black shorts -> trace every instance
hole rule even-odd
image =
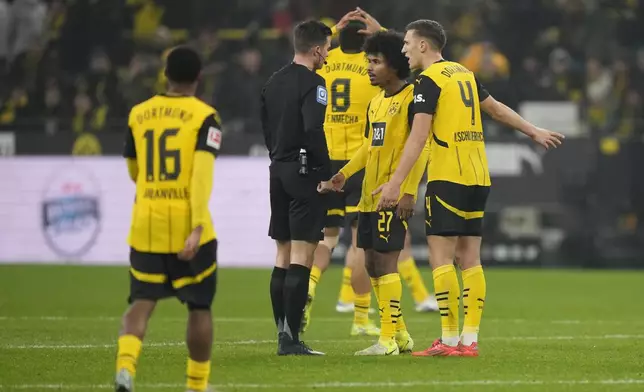
[[[345,223],[354,224],[358,216],[358,206],[361,196],[362,185],[364,177],[364,169],[362,169],[347,180],[344,187],[343,192],[334,192],[328,195],[328,209],[325,227],[344,227]],[[350,161],[338,160],[331,161],[332,172],[336,174]]]
[[[323,239],[323,232],[327,209],[327,195],[318,194],[317,188],[318,184],[322,179],[317,177],[315,172],[311,172],[306,176],[301,176],[298,172],[300,166],[298,162],[273,162],[270,167],[270,194],[271,214],[269,232],[269,236],[278,241],[289,241],[294,240],[298,241],[317,242]]]
[[[408,226],[406,222],[397,217],[394,209],[390,210],[373,212],[359,212],[358,217],[357,242],[358,248],[367,250],[371,249],[383,253],[401,251],[404,247],[407,230]]]
[[[190,307],[202,309],[207,309],[211,307],[216,290],[217,274],[216,267],[217,240],[213,240],[202,245],[193,259],[190,262],[179,260],[177,254],[166,254],[139,252],[131,247],[130,254],[130,289],[129,304],[138,299],[157,300],[170,297],[175,297]]]
[[[426,190],[425,203],[426,235],[447,236],[482,236],[482,223],[486,203],[490,190],[490,186],[469,186],[443,181],[433,181],[428,183]]]

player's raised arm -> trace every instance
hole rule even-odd
[[[496,121],[518,130],[545,148],[556,147],[561,144],[565,136],[559,133],[540,128],[529,122],[509,107],[493,98],[477,81],[479,93],[481,109],[489,115]]]
[[[136,158],[137,157],[136,152],[135,144],[133,136],[131,127],[128,126],[128,128],[125,139],[123,156],[127,159],[126,160],[129,176],[135,184],[138,176],[138,166]]]
[[[381,26],[381,24],[371,15],[364,10],[357,6],[357,14],[351,17],[355,20],[359,20],[365,24],[365,28],[357,32],[361,34],[370,35],[374,34],[379,31],[386,31],[387,29]]]
[[[359,14],[358,8],[350,11],[346,14],[338,21],[336,25],[335,25],[331,28],[332,36],[336,36],[341,30],[345,28],[350,21],[355,19]]]

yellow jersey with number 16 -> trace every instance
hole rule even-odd
[[[430,158],[428,166],[428,181],[444,181],[469,186],[491,186],[490,178],[484,143],[484,137],[479,103],[490,95],[477,81],[473,73],[459,63],[442,60],[433,64],[424,71],[416,81],[414,93],[414,113],[425,113],[433,115],[432,132],[430,136]]]
[[[158,95],[132,108],[129,118],[129,131],[126,138],[124,157],[136,159],[138,170],[136,181],[136,197],[133,210],[129,240],[130,246],[140,252],[157,253],[176,253],[183,249],[185,241],[192,231],[193,211],[191,211],[191,183],[194,159],[196,151],[204,151],[216,155],[220,147],[222,136],[219,123],[219,117],[214,108],[191,96],[172,96]],[[200,243],[203,244],[217,237],[207,207],[202,218],[203,230]]]
[[[356,53],[343,53],[339,47],[330,51],[326,64],[317,72],[326,80],[326,87],[329,94],[329,103],[326,109],[324,128],[330,157],[331,160],[350,160],[363,143],[366,118],[365,113],[370,100],[379,92],[379,88],[371,85],[367,72],[367,61],[364,52]]]

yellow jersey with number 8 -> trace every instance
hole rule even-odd
[[[356,53],[343,53],[339,47],[330,51],[326,64],[317,72],[326,80],[326,87],[329,94],[329,101],[326,111],[324,128],[330,157],[331,160],[350,160],[363,143],[366,118],[366,110],[371,99],[379,92],[379,88],[371,85],[367,72],[367,61],[364,52]]]

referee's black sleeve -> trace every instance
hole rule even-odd
[[[266,147],[270,153],[272,148],[270,140],[270,135],[269,130],[267,124],[268,118],[266,102],[265,93],[265,88],[263,88],[261,94],[261,114],[262,130]]]
[[[304,125],[304,129],[307,140],[307,145],[306,149],[311,159],[311,162],[319,165],[316,169],[324,179],[328,179],[332,176],[329,154],[324,131],[324,121],[327,102],[327,92],[322,79],[322,84],[313,86],[304,92],[302,104],[302,113]]]

